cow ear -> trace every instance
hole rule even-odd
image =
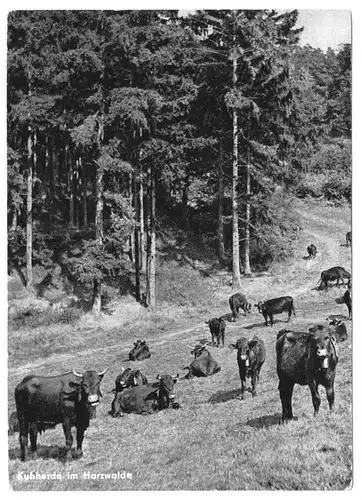
[[[158,374],[156,377],[157,380],[161,380],[161,376]]]
[[[237,348],[236,347],[236,343],[232,343],[228,345],[228,348],[233,349]]]
[[[248,345],[251,349],[252,348],[256,346],[258,341],[256,339],[252,339],[248,341]]]
[[[74,381],[70,381],[69,383],[69,387],[71,387],[73,389],[79,389],[81,386],[82,385],[78,382]]]

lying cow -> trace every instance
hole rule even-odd
[[[312,244],[307,247],[308,257],[309,259],[313,258],[313,259],[315,258],[317,253],[317,249],[315,245],[313,244]]]
[[[217,373],[221,370],[221,367],[206,348],[207,344],[202,345],[197,345],[191,352],[191,354],[194,354],[195,358],[189,366],[183,368],[189,370],[189,373],[184,378],[201,377],[205,377],[213,375]]]
[[[117,376],[115,383],[115,388],[112,392],[116,393],[111,405],[111,415],[116,415],[119,411],[121,394],[126,388],[131,387],[139,386],[148,384],[147,378],[138,370],[132,370],[131,368],[127,368],[127,369]]]
[[[169,408],[179,408],[178,404],[174,402],[175,398],[174,389],[174,384],[177,382],[178,374],[176,376],[164,375],[158,375],[157,378],[158,382],[153,384],[149,384],[128,388],[121,392],[120,395],[117,409],[115,413],[113,413],[113,417],[120,417],[124,416],[124,413],[134,413],[138,414],[147,413],[151,413]]]
[[[273,325],[273,315],[282,313],[284,311],[288,313],[288,322],[290,319],[293,312],[295,317],[295,313],[293,299],[291,296],[286,296],[268,300],[254,305],[257,307],[259,312],[264,316],[265,322],[266,327],[268,323],[268,316],[270,319],[270,324]]]
[[[346,233],[346,245],[347,247],[352,244],[352,232],[350,231]]]
[[[224,342],[226,325],[225,321],[221,318],[214,318],[207,321],[206,322],[206,323],[209,327],[212,338],[212,344],[214,347],[215,343],[215,336],[217,340],[217,347],[219,347],[220,343],[220,338],[222,342],[222,346],[224,347]]]
[[[266,352],[264,342],[255,335],[254,338],[250,340],[244,337],[242,337],[235,342],[237,343],[233,343],[228,346],[237,350],[237,360],[239,369],[239,373],[241,381],[241,399],[244,399],[244,395],[246,387],[246,377],[251,378],[252,396],[256,396],[256,389],[259,379],[260,371],[265,360],[266,356]]]
[[[236,293],[229,298],[229,302],[230,308],[232,312],[232,321],[235,322],[239,312],[239,308],[243,310],[246,317],[247,312],[251,312],[252,305],[249,303],[244,295],[240,293]]]
[[[282,405],[282,420],[292,419],[292,396],[294,384],[308,385],[311,391],[314,410],[314,416],[318,413],[321,400],[318,389],[319,384],[325,387],[330,410],[334,409],[334,382],[338,358],[336,342],[340,341],[342,335],[346,333],[346,328],[344,323],[335,327],[319,325],[309,328],[309,333],[282,330],[278,333],[276,345],[277,361],[277,372],[279,379],[279,392]]]
[[[134,344],[134,345],[133,349],[129,352],[129,360],[134,361],[141,361],[150,357],[151,355],[149,348],[146,342],[146,341],[137,340]]]
[[[320,285],[319,289],[323,289],[323,284],[326,291],[328,287],[328,282],[337,280],[336,286],[340,286],[340,280],[342,280],[342,284],[345,284],[343,279],[347,279],[349,283],[351,276],[351,274],[342,267],[337,266],[321,272]]]
[[[100,372],[90,370],[80,373],[73,371],[62,375],[49,377],[30,375],[25,377],[15,388],[15,399],[20,431],[21,460],[25,462],[28,442],[28,434],[30,434],[31,448],[34,455],[37,451],[37,434],[45,429],[45,423],[57,424],[62,423],[66,441],[66,459],[70,459],[73,440],[71,429],[74,425],[77,429],[77,456],[82,456],[82,444],[85,431],[89,425],[89,421],[94,415],[94,407],[98,405],[102,396],[100,384],[107,369]]]

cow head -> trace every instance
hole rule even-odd
[[[173,376],[165,374],[167,375],[157,375],[156,379],[159,380],[160,385],[159,386],[159,395],[158,397],[160,409],[168,408],[169,404],[174,402],[175,397],[174,390],[174,385],[177,381],[179,374]]]
[[[72,370],[73,374],[81,380],[74,382],[70,382],[70,387],[75,388],[78,394],[78,402],[82,401],[87,404],[91,406],[96,406],[100,403],[100,399],[103,395],[100,386],[102,379],[108,368],[100,372],[92,370],[85,371],[83,374]]]
[[[332,346],[332,341],[330,333],[327,328],[322,325],[317,325],[309,329],[310,334],[309,335],[308,340],[310,344],[312,352],[317,360],[320,369],[329,369],[329,356],[331,352]]]
[[[123,369],[122,367],[120,368],[124,371],[118,375],[115,382],[116,388],[115,387],[115,392],[120,392],[126,388],[132,386],[137,385],[134,380],[134,377],[133,370],[130,368]]]
[[[255,358],[255,355],[253,349],[257,343],[257,339],[249,339],[242,337],[235,342],[229,345],[229,347],[237,350],[238,352],[237,356],[241,361],[243,366],[248,370]]]
[[[136,340],[138,341],[134,342],[134,346],[132,350],[130,351],[129,355],[129,359],[135,361],[141,354],[145,354],[149,352],[149,349],[147,344],[146,341]]]
[[[191,351],[191,354],[193,354],[195,359],[200,356],[201,356],[203,352],[204,352],[206,348],[209,344],[209,342],[207,342],[203,344],[204,345],[199,344],[194,347]]]
[[[257,302],[259,303],[254,305],[258,310],[259,313],[263,313],[264,309],[265,309],[265,305],[264,302],[260,301],[261,302]]]

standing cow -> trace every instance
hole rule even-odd
[[[220,338],[222,342],[222,346],[224,347],[224,342],[226,325],[225,321],[221,318],[214,318],[205,322],[209,327],[212,338],[212,343],[213,347],[215,345],[215,341],[214,340],[216,336],[217,342],[217,347],[219,347],[220,343]]]
[[[266,327],[268,323],[268,316],[270,319],[270,323],[272,327],[273,324],[273,315],[282,313],[284,311],[288,313],[288,321],[290,320],[292,313],[295,315],[294,304],[292,296],[286,296],[268,300],[254,305],[257,307],[259,312],[264,316],[265,322]]]
[[[15,399],[20,431],[21,460],[25,462],[28,440],[28,434],[30,434],[31,448],[34,455],[37,451],[37,433],[45,430],[46,424],[55,424],[62,423],[66,441],[66,459],[70,459],[73,440],[71,429],[74,425],[77,429],[77,456],[82,456],[82,444],[85,431],[89,425],[89,421],[93,416],[95,407],[99,404],[102,394],[100,385],[107,368],[101,372],[90,370],[80,373],[73,371],[62,375],[49,377],[30,375],[25,377],[15,388]]]
[[[236,293],[229,298],[229,305],[232,312],[232,321],[235,322],[239,312],[239,309],[242,309],[244,311],[245,317],[247,312],[251,312],[252,305],[249,303],[244,295],[240,293]]]
[[[244,337],[242,337],[235,342],[237,343],[233,343],[228,346],[237,350],[237,361],[239,369],[239,373],[241,382],[241,399],[244,399],[245,390],[246,388],[246,377],[251,378],[252,396],[256,396],[256,388],[259,381],[260,372],[266,358],[266,352],[264,342],[255,335],[254,338],[250,340]]]
[[[323,284],[326,291],[328,287],[328,282],[337,280],[336,286],[340,286],[340,280],[342,280],[342,284],[345,284],[344,279],[348,280],[347,287],[350,280],[351,274],[342,267],[336,266],[324,271],[322,271],[320,280],[320,285],[319,289],[323,289]]]
[[[320,384],[325,387],[330,410],[334,410],[334,382],[338,358],[337,343],[347,331],[344,323],[335,327],[319,325],[310,328],[308,333],[282,330],[278,333],[276,345],[277,361],[277,372],[279,379],[279,392],[282,405],[282,421],[293,419],[292,406],[292,397],[294,384],[308,385],[311,392],[314,409],[314,416],[318,413],[321,401],[318,388]]]
[[[351,290],[346,290],[346,291],[343,296],[343,303],[345,303],[348,309],[349,315],[349,319],[353,318],[352,317],[352,301]]]

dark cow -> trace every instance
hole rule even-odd
[[[318,389],[319,385],[325,386],[330,409],[334,410],[334,382],[338,358],[338,353],[336,343],[346,331],[345,323],[334,327],[330,326],[317,325],[309,329],[309,333],[282,330],[278,333],[276,345],[277,361],[277,372],[279,379],[279,392],[282,405],[282,421],[293,419],[292,408],[292,397],[294,384],[308,385],[311,391],[315,417],[319,410],[321,400]]]
[[[137,340],[134,344],[134,345],[133,349],[129,352],[129,360],[134,361],[141,361],[150,357],[151,355],[149,348],[146,342],[146,341]]]
[[[201,377],[205,377],[210,376],[217,373],[221,370],[221,367],[206,348],[207,344],[202,345],[197,345],[191,352],[191,354],[194,354],[195,358],[189,366],[183,368],[189,370],[189,373],[184,378]]]
[[[100,372],[90,370],[80,373],[73,371],[62,375],[49,377],[30,375],[24,378],[15,388],[15,399],[20,430],[21,461],[25,461],[28,441],[28,434],[30,434],[31,448],[34,455],[37,451],[37,433],[45,430],[46,424],[55,424],[62,423],[66,442],[66,459],[70,459],[73,440],[71,429],[74,425],[77,429],[77,456],[82,456],[82,444],[85,431],[89,425],[89,420],[94,416],[94,407],[98,405],[102,396],[100,384],[107,369]]]
[[[264,342],[255,335],[254,338],[250,340],[244,337],[242,337],[228,347],[237,349],[237,360],[239,369],[239,373],[241,381],[241,399],[244,399],[244,395],[246,387],[246,377],[251,378],[252,396],[256,396],[256,389],[259,379],[260,371],[265,360],[266,356],[266,352]]]
[[[336,286],[340,286],[340,280],[342,280],[342,284],[345,284],[343,279],[347,279],[349,284],[351,274],[342,267],[337,266],[329,269],[325,271],[322,271],[320,280],[320,285],[319,289],[323,289],[327,290],[328,286],[328,282],[337,280]]]
[[[122,417],[126,413],[134,413],[138,414],[145,413],[151,413],[169,408],[179,408],[178,404],[174,402],[175,398],[174,389],[174,384],[177,382],[178,374],[175,376],[167,375],[157,376],[158,383],[149,384],[128,388],[120,393],[119,401],[119,405],[116,412],[113,415],[113,417]]]
[[[235,322],[239,312],[239,308],[243,310],[246,317],[247,312],[251,312],[252,305],[249,303],[244,295],[240,293],[236,293],[229,298],[229,302],[230,308],[232,312],[232,321]]]
[[[148,384],[147,378],[138,370],[134,370],[130,368],[126,368],[122,373],[117,376],[115,383],[115,388],[112,392],[116,393],[112,402],[110,415],[117,415],[119,411],[121,394],[126,388],[131,387],[139,386]]]
[[[346,290],[343,296],[343,303],[347,306],[349,314],[349,319],[353,318],[352,317],[352,301],[351,292],[350,290]]]
[[[313,259],[315,258],[317,253],[317,249],[315,245],[313,244],[312,244],[307,247],[308,257],[309,259],[313,258]]]
[[[268,300],[254,305],[257,307],[259,312],[264,316],[265,322],[266,327],[268,323],[268,316],[270,319],[270,324],[273,325],[273,314],[279,314],[285,311],[288,313],[288,322],[290,319],[293,312],[295,317],[295,313],[293,299],[291,296],[286,296]]]
[[[222,342],[222,346],[224,347],[224,343],[225,333],[226,324],[224,320],[221,318],[214,318],[207,321],[206,322],[206,323],[209,327],[212,338],[212,344],[214,347],[215,343],[215,336],[217,340],[217,347],[219,347],[220,343],[220,338]]]
[[[20,426],[18,417],[16,411],[13,411],[10,416],[9,419],[8,435],[12,435],[20,431]],[[45,430],[50,429],[54,429],[56,425],[57,424],[53,424],[46,422],[44,422],[44,426],[43,428],[39,427],[38,430],[39,434]]]
[[[352,244],[352,232],[350,231],[346,233],[346,245],[347,247]]]

